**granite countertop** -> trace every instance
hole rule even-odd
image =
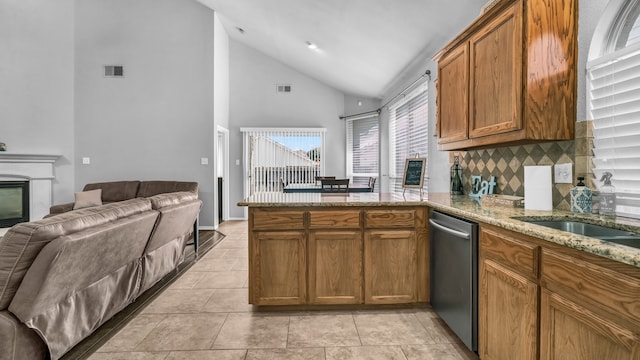
[[[260,207],[338,207],[361,206],[427,206],[462,218],[493,225],[610,259],[640,268],[640,249],[626,246],[529,223],[522,220],[576,220],[620,229],[640,233],[640,220],[618,217],[607,217],[590,214],[577,214],[562,210],[544,211],[528,210],[501,206],[483,207],[480,202],[471,199],[465,195],[451,195],[447,193],[426,193],[422,196],[414,191],[405,193],[352,193],[344,195],[313,193],[267,193],[254,195],[238,203],[239,206]]]

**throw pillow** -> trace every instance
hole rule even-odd
[[[93,206],[97,206],[102,205],[101,194],[103,189],[98,189],[94,190],[79,192],[75,192],[75,201],[73,209],[79,209]]]

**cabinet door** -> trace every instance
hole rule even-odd
[[[523,50],[522,25],[522,2],[518,1],[470,38],[470,56],[469,137],[475,138],[522,129],[522,54]]]
[[[357,304],[362,303],[362,237],[360,231],[318,231],[310,231],[309,240],[309,302],[313,304]]]
[[[637,332],[591,311],[557,294],[547,290],[543,290],[541,298],[541,317],[540,321],[541,331],[540,347],[541,359],[583,360],[616,359],[640,359],[640,341]]]
[[[479,354],[482,359],[492,360],[537,359],[537,333],[538,287],[536,283],[508,269],[489,259],[482,259],[480,265],[479,314]]]
[[[364,265],[365,287],[365,303],[372,304],[407,303],[415,302],[417,265],[416,240],[415,231],[407,230],[367,230],[365,234]]]
[[[469,72],[469,64],[468,43],[464,43],[455,49],[438,63],[438,93],[437,97],[438,101],[438,143],[443,144],[455,141],[464,140],[468,138],[468,106]]]
[[[271,232],[255,232],[253,244],[253,271],[251,280],[253,304],[260,305],[276,305],[303,304],[306,300],[306,241],[304,231],[275,231]]]

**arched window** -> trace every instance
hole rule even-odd
[[[588,102],[588,111],[593,120],[594,144],[594,174],[597,185],[605,172],[613,173],[612,182],[616,189],[616,215],[640,218],[640,0],[616,2],[619,8],[614,19],[601,19],[610,23],[606,28],[599,25],[599,29],[606,29],[608,36],[604,37],[604,44],[591,44],[602,49],[599,57],[588,62],[587,66]]]
[[[613,25],[611,34],[615,41],[610,41],[611,47],[610,52],[612,52],[623,49],[635,44],[640,43],[640,5],[638,0],[634,0],[626,3],[624,7],[620,12]]]

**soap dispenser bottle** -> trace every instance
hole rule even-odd
[[[600,180],[600,181],[605,183],[600,188],[599,202],[600,214],[605,215],[615,215],[616,209],[616,200],[615,187],[611,183],[612,173],[608,172],[604,172]]]
[[[578,183],[575,187],[570,190],[571,200],[571,211],[575,213],[592,213],[592,190],[590,189],[583,183],[584,177],[578,177]]]

